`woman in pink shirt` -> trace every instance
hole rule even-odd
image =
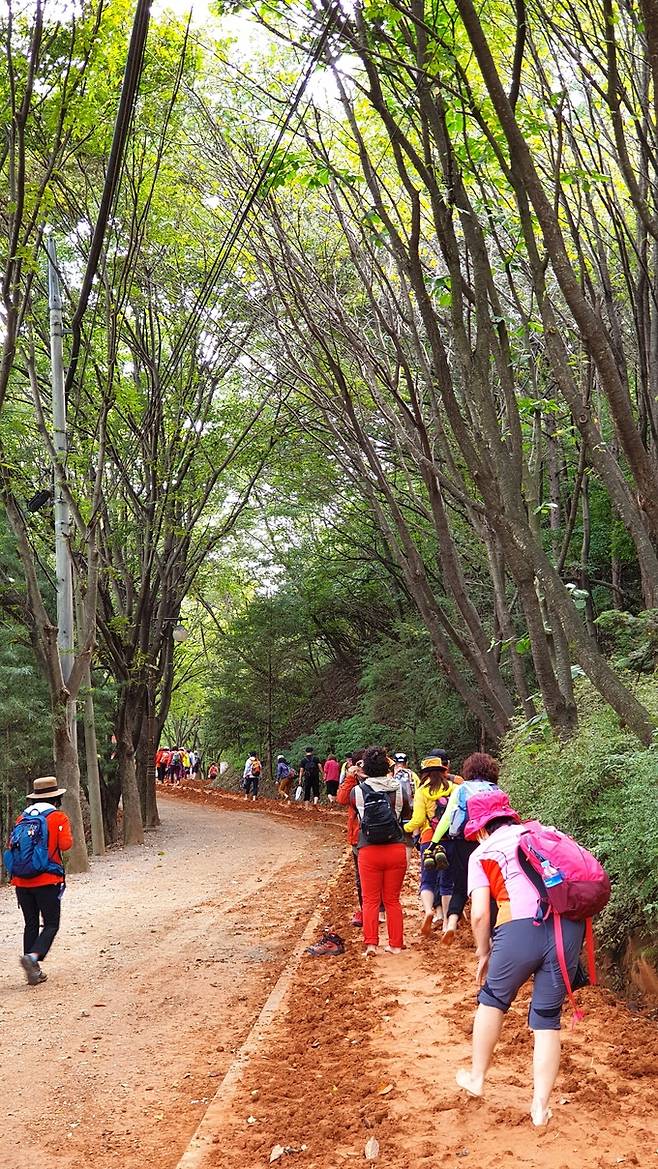
[[[560,1066],[560,1020],[566,989],[557,958],[553,919],[536,920],[540,894],[519,863],[518,844],[524,828],[506,793],[495,791],[477,794],[468,800],[468,821],[464,830],[465,838],[481,842],[469,860],[468,891],[471,897],[471,925],[476,945],[478,1002],[474,1023],[471,1069],[458,1070],[457,1084],[472,1096],[483,1096],[485,1077],[501,1032],[504,1017],[521,986],[532,976],[533,986],[528,1022],[534,1034],[534,1088],[530,1112],[534,1125],[545,1126],[552,1115],[547,1104]],[[566,962],[571,983],[577,968],[584,935],[584,923],[561,919]],[[491,909],[492,899],[498,908],[492,933]]]
[[[329,803],[335,802],[336,797],[338,790],[340,774],[340,765],[333,750],[334,749],[330,750],[326,760],[323,765],[323,771],[327,792],[327,796]]]

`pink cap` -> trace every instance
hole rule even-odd
[[[480,830],[485,827],[491,820],[501,817],[508,817],[520,824],[521,819],[518,813],[510,806],[508,794],[500,789],[496,791],[479,793],[470,797],[467,801],[468,820],[464,829],[464,836],[468,839],[474,839]]]

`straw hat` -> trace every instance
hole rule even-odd
[[[33,786],[33,791],[28,794],[27,798],[35,800],[42,799],[47,800],[49,797],[54,798],[65,794],[66,789],[59,787],[56,776],[47,776],[35,779]]]

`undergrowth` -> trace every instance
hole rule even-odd
[[[644,747],[630,731],[620,725],[619,718],[583,678],[576,684],[580,719],[578,732],[569,742],[561,742],[527,724],[518,724],[507,737],[503,749],[503,783],[520,813],[550,823],[576,837],[602,861],[611,878],[613,890],[609,904],[596,921],[601,942],[616,956],[620,955],[630,934],[639,932],[649,945],[658,935],[658,738],[651,747]],[[658,678],[639,681],[635,688],[638,697],[658,719]]]

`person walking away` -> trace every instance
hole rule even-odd
[[[248,800],[251,793],[253,802],[257,800],[260,779],[262,771],[262,764],[256,752],[251,752],[246,762],[243,777],[243,787],[245,794],[245,799]]]
[[[402,782],[408,782],[411,786],[413,800],[413,795],[421,782],[417,773],[413,771],[409,764],[407,754],[403,752],[396,752],[393,756],[393,775]]]
[[[530,1113],[534,1126],[544,1127],[550,1119],[549,1099],[559,1069],[561,1050],[561,1011],[566,994],[571,992],[578,966],[585,929],[584,920],[572,920],[559,913],[561,939],[556,946],[556,914],[549,912],[549,880],[559,885],[568,875],[542,861],[543,880],[537,885],[523,866],[521,839],[536,828],[558,838],[562,835],[535,822],[521,825],[518,813],[510,806],[507,794],[495,788],[468,798],[468,818],[464,831],[465,839],[476,844],[468,864],[468,891],[471,896],[471,926],[476,946],[478,998],[473,1030],[471,1068],[457,1071],[457,1084],[471,1096],[482,1097],[486,1075],[500,1036],[504,1017],[522,985],[530,978],[534,979],[527,1023],[534,1034],[533,1091]],[[578,903],[589,917],[605,905],[610,894],[610,882],[598,862],[572,841],[563,837],[576,853],[578,867],[586,854],[597,881],[591,881],[587,897],[599,898],[597,904]],[[584,897],[580,872],[573,874],[579,898]],[[496,925],[491,933],[491,899],[497,906]]]
[[[477,793],[498,790],[499,762],[488,754],[479,752],[470,755],[464,762],[462,769],[463,782],[454,787],[445,810],[433,834],[432,841],[425,854],[425,864],[441,853],[441,842],[447,834],[452,844],[452,854],[450,860],[453,890],[448,907],[448,915],[441,941],[448,946],[453,942],[459,920],[463,913],[468,896],[467,892],[469,859],[476,846],[472,841],[464,838],[464,829],[467,818],[467,801]]]
[[[276,779],[278,792],[286,800],[290,800],[290,794],[295,776],[295,772],[288,762],[283,754],[279,754],[277,758]]]
[[[364,953],[366,957],[376,954],[379,941],[379,912],[382,901],[385,909],[388,938],[387,953],[398,954],[403,950],[403,916],[400,895],[407,867],[407,848],[401,821],[410,818],[412,810],[410,803],[404,798],[399,781],[390,772],[386,753],[382,747],[372,746],[364,752],[362,766],[364,777],[353,789],[350,798],[359,818],[358,860],[363,900],[363,915]]]
[[[361,767],[363,755],[363,750],[357,749],[347,756],[344,776],[340,783],[337,794],[337,803],[348,808],[347,822],[347,843],[351,847],[355,871],[355,883],[358,901],[358,908],[353,915],[351,924],[359,929],[363,925],[362,902],[362,891],[359,872],[358,859],[358,844],[360,828],[356,809],[351,799],[351,795],[354,789],[363,777]]]
[[[322,766],[312,747],[307,747],[299,768],[299,779],[304,788],[303,798],[305,807],[309,807],[312,795],[314,805],[319,804],[320,792],[320,782],[322,775]]]
[[[424,857],[431,842],[433,833],[444,810],[455,783],[449,771],[449,760],[446,751],[436,750],[421,761],[420,780],[413,799],[413,813],[411,819],[402,825],[407,834],[419,833],[421,862],[419,895],[423,912],[421,931],[423,937],[430,936],[435,919],[435,905],[440,909],[437,919],[447,923],[449,902],[454,888],[450,871],[450,856],[453,845],[446,843],[443,847],[446,857],[445,866],[439,867],[436,863],[430,866],[424,865]]]
[[[340,772],[340,766],[335,753],[332,748],[328,754],[326,759],[322,766],[327,793],[327,798],[329,803],[335,802],[339,786]]]
[[[155,755],[155,765],[157,778],[160,783],[163,783],[165,778],[168,761],[169,753],[167,748],[159,748]]]
[[[61,809],[61,801],[66,789],[60,788],[54,775],[35,779],[32,792],[28,796],[29,805],[19,817],[10,835],[9,846],[5,853],[5,866],[15,889],[18,903],[24,919],[23,952],[20,962],[29,985],[36,985],[48,979],[40,965],[49,952],[60,927],[61,902],[65,886],[63,854],[73,846],[73,838],[69,819]]]
[[[175,748],[172,753],[170,767],[170,771],[172,778],[172,784],[178,785],[182,782],[183,771],[182,754],[179,748]]]

